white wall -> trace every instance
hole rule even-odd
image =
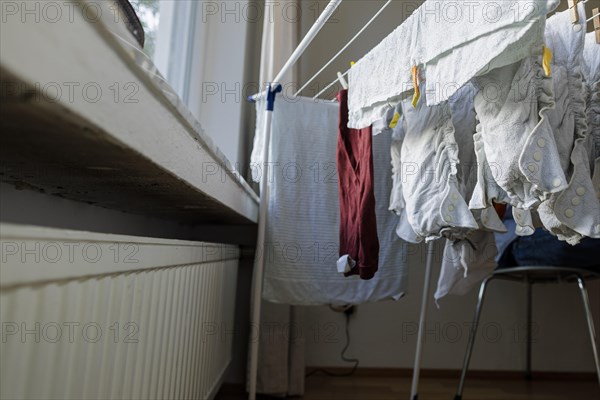
[[[410,280],[408,296],[396,302],[385,302],[358,306],[355,314],[351,316],[350,328],[351,344],[346,356],[360,359],[362,367],[412,368],[424,274],[425,246],[409,258]],[[534,335],[533,356],[533,369],[543,371],[594,371],[594,366],[588,332],[579,291],[575,284],[553,284],[534,287],[533,310]],[[490,284],[471,366],[472,369],[489,370],[521,370],[525,364],[525,286],[519,283],[497,281]],[[438,309],[432,299],[428,312],[426,342],[424,349],[423,367],[431,369],[457,369],[461,367],[468,336],[468,331],[476,304],[477,289],[463,297],[452,296],[442,300]],[[306,358],[308,366],[349,366],[340,360],[340,352],[345,343],[344,326],[345,317],[332,311],[327,307],[304,307],[305,320],[302,330],[307,346]],[[600,282],[590,282],[589,287],[597,327],[600,326]],[[432,290],[437,282],[439,267],[435,267]],[[437,251],[437,266],[441,252]]]
[[[384,4],[384,0],[352,0],[343,2],[299,61],[299,86],[301,86],[342,48]],[[350,67],[350,62],[358,60],[384,38],[421,4],[421,0],[397,1],[392,2],[378,18],[342,55],[325,70],[303,94],[307,96],[317,94],[316,88],[323,88],[335,79],[337,71],[344,72]],[[301,29],[303,37],[317,17],[316,11],[323,11],[328,1],[301,1],[302,7]],[[331,96],[341,88],[335,85],[329,92]]]
[[[360,306],[351,321],[351,335],[352,341],[347,356],[360,358],[363,367],[388,367],[411,368],[413,362],[417,326],[425,259],[424,253],[410,259],[410,288],[407,297],[397,302],[381,303]],[[536,288],[534,293],[534,322],[537,328],[533,357],[533,367],[538,370],[557,371],[593,371],[591,349],[581,301],[575,285],[551,285]],[[472,363],[472,369],[518,370],[524,367],[524,339],[522,335],[515,338],[515,333],[524,333],[525,311],[525,288],[517,283],[492,282],[482,320],[482,326],[487,326],[490,339],[485,340],[480,332]],[[468,334],[466,323],[470,323],[476,302],[476,292],[467,296],[450,298],[443,301],[439,310],[431,301],[429,313],[427,341],[424,351],[423,368],[457,369],[461,367]],[[329,22],[301,59],[299,73],[301,85],[342,47],[382,5],[384,1],[353,0],[344,2],[334,16],[335,21]],[[305,321],[302,331],[306,341],[306,357],[308,366],[341,366],[339,354],[345,342],[343,329],[344,317],[331,311],[326,307],[304,308]],[[421,1],[394,1],[376,23],[372,25],[354,45],[317,79],[320,88],[334,80],[336,71],[346,71],[351,60],[357,60],[394,29]],[[304,35],[314,21],[315,1],[303,1],[302,31]],[[600,284],[589,284],[596,324],[600,328]],[[501,329],[501,336],[496,340],[495,326]],[[318,1],[321,11],[328,1]],[[306,94],[316,93],[307,89]]]

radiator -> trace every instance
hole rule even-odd
[[[214,397],[231,358],[236,284],[239,251],[236,246],[123,236],[5,224],[0,224],[1,257],[0,278],[0,314],[2,340],[0,344],[0,398],[5,399],[209,399]]]

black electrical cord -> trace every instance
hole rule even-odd
[[[320,368],[315,369],[305,375],[306,378],[319,373],[334,377],[348,377],[354,375],[360,363],[359,359],[346,358],[345,354],[350,345],[350,336],[349,327],[350,317],[352,313],[352,308],[348,308],[344,313],[346,317],[345,329],[346,339],[346,343],[340,354],[341,359],[346,362],[353,362],[354,365],[351,371],[344,373],[338,373],[330,371]]]

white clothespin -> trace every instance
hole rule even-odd
[[[348,84],[341,72],[338,71],[337,73],[338,79],[340,83],[343,88],[343,89],[348,90]]]
[[[338,79],[342,87],[347,90],[348,88],[348,84],[343,75],[339,72],[337,72]]]
[[[568,4],[571,14],[571,20],[573,24],[577,24],[579,21],[579,15],[577,7],[579,1],[577,0],[568,0]]]
[[[600,8],[594,8],[592,11],[593,16],[592,16],[594,28],[596,39],[596,43],[600,45]]]

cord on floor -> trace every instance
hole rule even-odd
[[[360,363],[359,359],[347,358],[345,354],[350,345],[350,336],[349,327],[350,317],[353,312],[353,308],[352,307],[345,309],[344,313],[346,317],[345,328],[346,339],[346,343],[340,354],[341,359],[345,362],[350,362],[355,363],[351,371],[344,373],[338,373],[330,371],[320,368],[314,370],[310,372],[305,375],[306,378],[321,373],[328,376],[337,377],[348,377],[354,375]]]

